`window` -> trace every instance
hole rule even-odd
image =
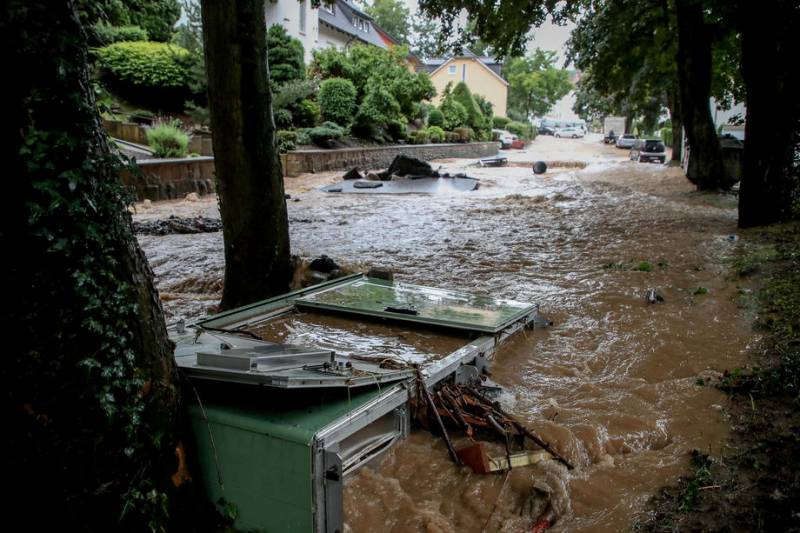
[[[299,5],[299,32],[304,34],[306,31],[306,0],[300,0]]]
[[[322,7],[322,8],[326,11],[331,14],[335,14],[335,4],[331,3],[330,4],[324,3],[323,2]]]
[[[451,64],[448,68],[448,74],[453,75],[455,75],[457,71],[457,67],[455,64]]]
[[[365,19],[355,16],[352,21],[352,24],[357,28],[364,32],[368,32],[369,27],[367,22]]]

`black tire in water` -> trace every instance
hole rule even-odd
[[[533,164],[533,170],[534,174],[541,174],[546,172],[547,168],[547,166],[545,162],[541,161],[538,161]]]

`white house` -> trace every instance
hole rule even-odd
[[[300,40],[304,46],[306,63],[310,62],[312,50],[330,47],[342,48],[358,42],[371,44],[387,49],[387,43],[373,22],[372,18],[348,0],[336,0],[330,5],[323,3],[320,8],[312,8],[310,0],[268,0],[265,7],[267,26],[280,23],[291,36]]]

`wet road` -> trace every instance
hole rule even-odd
[[[737,253],[736,214],[733,201],[691,193],[692,186],[674,169],[625,161],[623,153],[595,143],[547,138],[537,140],[526,154],[513,154],[517,161],[571,157],[589,163],[585,169],[553,169],[538,177],[525,167],[467,170],[482,181],[479,191],[425,196],[341,195],[318,192],[315,187],[332,182],[335,176],[315,175],[287,181],[287,190],[300,202],[289,202],[293,253],[311,257],[324,253],[353,268],[387,265],[404,281],[482,292],[501,297],[539,302],[554,327],[515,338],[499,352],[493,366],[494,379],[509,389],[512,410],[579,466],[569,474],[554,464],[514,470],[510,476],[478,476],[452,465],[442,442],[422,430],[349,480],[344,500],[348,526],[353,531],[516,531],[530,526],[530,517],[518,509],[534,486],[549,493],[560,516],[555,531],[615,531],[628,529],[645,511],[648,497],[687,471],[691,449],[720,449],[728,432],[724,394],[696,383],[698,378],[741,365],[747,345],[755,340],[747,319],[736,306],[737,287],[727,276],[728,259]],[[139,238],[155,270],[166,309],[170,314],[199,315],[214,306],[221,287],[222,261],[221,233]],[[201,214],[213,214],[213,202],[172,206]],[[649,287],[657,288],[666,302],[649,306],[643,297]],[[467,161],[448,161],[445,170],[463,171]]]

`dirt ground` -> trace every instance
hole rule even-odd
[[[603,145],[597,135],[577,140],[540,137],[524,151],[508,151],[509,167],[479,169],[472,160],[434,161],[447,172],[463,172],[480,179],[480,189],[470,192],[443,191],[432,195],[349,195],[320,192],[318,187],[339,181],[341,172],[312,174],[285,179],[293,254],[308,259],[325,253],[351,271],[378,264],[393,269],[398,280],[471,291],[538,303],[554,324],[549,330],[515,338],[495,357],[493,378],[507,390],[512,411],[579,467],[570,473],[551,465],[516,471],[506,487],[501,477],[475,475],[451,464],[442,441],[421,430],[347,481],[345,511],[349,531],[518,531],[531,525],[516,507],[535,483],[545,485],[558,512],[557,531],[616,531],[670,523],[665,507],[654,514],[652,500],[666,486],[691,487],[704,498],[719,490],[681,479],[700,470],[697,457],[716,456],[728,446],[737,446],[738,400],[715,386],[744,366],[764,333],[752,329],[755,307],[741,304],[743,298],[755,298],[755,288],[733,275],[737,262],[747,257],[758,238],[736,229],[736,196],[698,194],[676,167],[631,162],[626,151]],[[168,316],[199,317],[214,310],[221,291],[223,265],[221,232],[189,235],[140,236]],[[135,206],[134,220],[159,219],[170,215],[219,217],[215,197]],[[547,173],[534,176],[529,165],[538,159],[551,163]],[[644,296],[653,287],[665,302],[648,305]]]

